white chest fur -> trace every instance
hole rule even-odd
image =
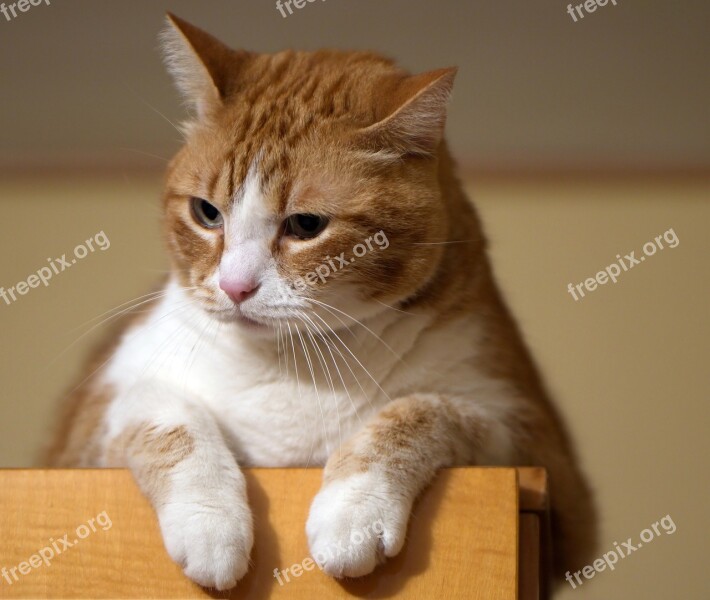
[[[139,419],[144,404],[129,398],[143,381],[154,381],[166,398],[159,397],[151,410],[168,413],[172,391],[188,397],[198,409],[211,412],[241,465],[248,466],[289,466],[322,465],[333,452],[389,400],[403,394],[448,386],[452,391],[472,384],[476,378],[468,360],[476,351],[473,328],[470,335],[462,335],[460,324],[450,331],[431,331],[429,317],[388,311],[364,325],[340,330],[323,338],[283,326],[280,335],[256,337],[233,324],[215,321],[187,299],[178,287],[170,284],[166,296],[157,304],[147,320],[126,334],[104,377],[118,391],[111,413],[113,419]]]

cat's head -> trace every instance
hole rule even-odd
[[[171,15],[162,38],[169,68],[193,115],[184,128],[186,142],[169,166],[164,205],[168,245],[177,279],[207,312],[256,330],[282,325],[338,328],[373,315],[415,296],[432,279],[442,255],[441,245],[451,224],[443,207],[438,174],[447,104],[456,69],[445,69],[413,76],[376,54],[361,52],[283,52],[269,55],[232,50],[208,34]]]

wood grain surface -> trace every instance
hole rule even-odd
[[[190,582],[166,554],[153,511],[126,470],[0,470],[0,569],[0,598],[288,598],[299,599],[326,598],[468,598],[486,600],[512,600],[517,597],[519,489],[515,468],[461,468],[444,470],[416,504],[404,550],[364,579],[337,581],[326,576],[311,562],[304,527],[311,500],[321,485],[321,469],[253,469],[245,471],[257,531],[250,572],[231,592],[208,591]],[[541,497],[533,491],[545,482],[537,469],[520,469],[521,499]],[[279,584],[273,572],[289,569]],[[531,548],[533,565],[537,548]]]

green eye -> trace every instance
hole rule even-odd
[[[199,198],[192,198],[191,202],[192,214],[197,223],[208,229],[216,229],[223,226],[223,218],[221,213],[215,206],[204,200]]]
[[[316,237],[324,230],[329,221],[324,217],[310,214],[296,214],[287,218],[285,222],[285,234],[304,239],[311,239]]]

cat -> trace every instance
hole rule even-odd
[[[186,142],[169,164],[163,200],[164,229],[172,271],[161,289],[139,301],[140,309],[94,358],[82,383],[71,393],[48,456],[56,467],[128,467],[155,509],[167,551],[194,582],[221,590],[233,587],[246,572],[255,535],[241,467],[325,466],[322,486],[312,504],[305,530],[313,554],[349,541],[352,533],[380,522],[378,534],[352,550],[324,560],[321,568],[333,577],[361,577],[401,550],[413,501],[443,467],[458,465],[542,465],[549,471],[556,575],[587,563],[597,535],[594,502],[562,420],[548,398],[532,360],[494,281],[479,218],[461,188],[444,136],[447,105],[457,70],[450,67],[412,76],[387,59],[370,52],[321,51],[262,54],[234,50],[198,28],[170,14],[162,39],[167,65],[192,114],[183,127]]]

